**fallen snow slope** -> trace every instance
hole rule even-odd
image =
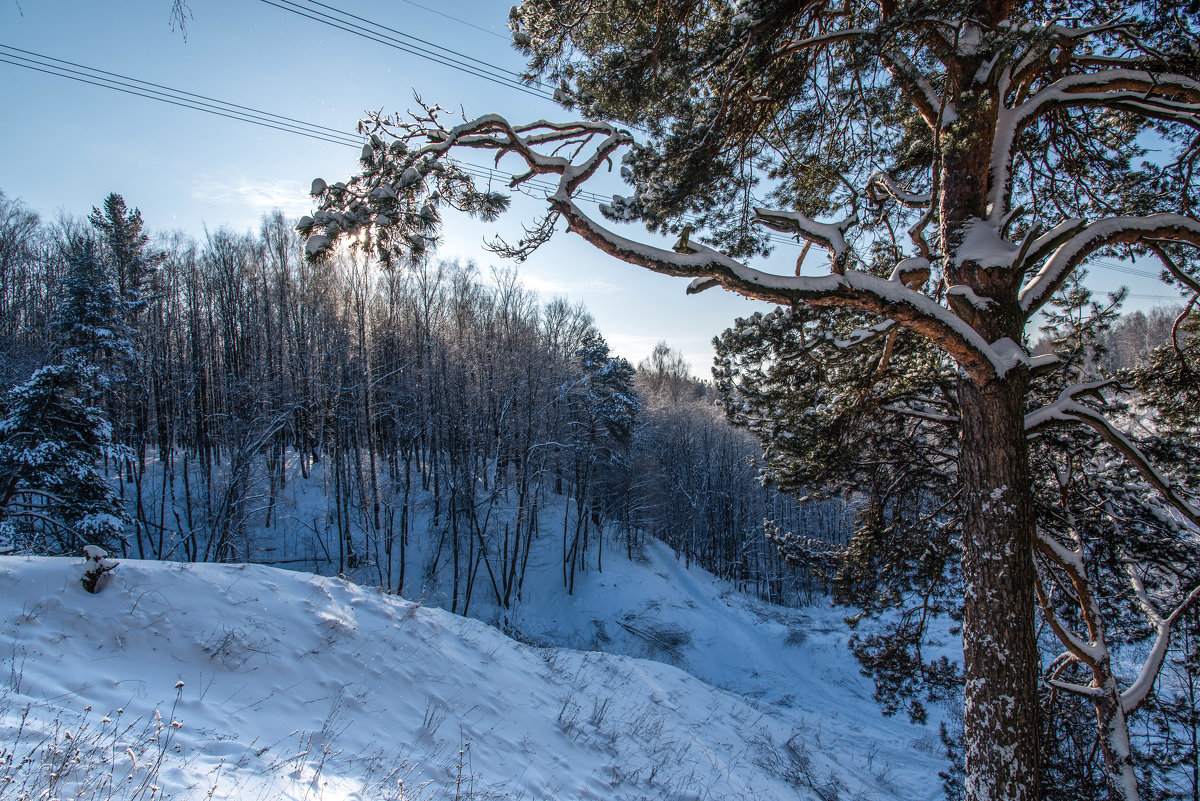
[[[848,650],[845,610],[822,607],[789,608],[772,605],[737,591],[730,584],[697,567],[686,567],[663,542],[648,538],[642,559],[631,561],[615,553],[606,554],[603,571],[577,575],[574,595],[568,597],[552,574],[562,568],[551,559],[532,566],[525,600],[502,622],[532,641],[655,659],[675,665],[712,686],[736,692],[794,734],[811,756],[822,755],[837,765],[833,775],[854,793],[863,774],[873,774],[888,794],[907,799],[942,798],[937,773],[947,767],[936,733],[941,709],[932,709],[933,725],[913,726],[904,717],[884,718],[872,696],[873,688]],[[950,658],[961,652],[961,640],[947,636],[940,649]]]
[[[127,769],[124,745],[96,736],[106,731],[101,714],[123,721],[161,709],[171,742],[158,783],[176,798],[353,799],[400,798],[399,777],[411,799],[473,797],[544,799],[784,799],[828,797],[836,789],[841,798],[937,798],[936,759],[909,747],[907,763],[882,765],[867,739],[824,740],[834,725],[800,721],[788,711],[715,688],[672,666],[635,658],[522,645],[484,624],[380,594],[342,581],[267,568],[125,561],[100,595],[89,595],[79,586],[80,560],[2,556],[0,567],[0,706],[0,749],[11,748],[21,725],[26,751],[32,734],[49,735],[86,725],[94,743],[105,746],[94,767]]]

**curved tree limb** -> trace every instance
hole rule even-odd
[[[1078,221],[1069,221],[1059,228],[1072,224],[1061,232],[1072,231],[1070,236],[1061,242],[1045,262],[1042,268],[1021,290],[1019,296],[1022,309],[1030,315],[1047,302],[1075,267],[1096,251],[1106,246],[1117,244],[1137,244],[1152,240],[1164,240],[1190,244],[1200,247],[1200,219],[1178,214],[1155,214],[1146,216],[1114,217],[1100,220],[1078,227]]]
[[[1186,610],[1200,598],[1200,584],[1193,588],[1169,615],[1164,617],[1157,612],[1141,579],[1131,568],[1129,572],[1130,580],[1139,603],[1151,624],[1156,630],[1155,642],[1137,678],[1121,695],[1121,703],[1127,715],[1134,712],[1148,697],[1165,658],[1174,625]]]
[[[1171,481],[1158,470],[1141,451],[1136,444],[1120,431],[1102,413],[1078,400],[1082,395],[1098,393],[1101,389],[1114,385],[1114,381],[1109,380],[1075,385],[1064,390],[1055,402],[1026,415],[1026,432],[1032,434],[1046,427],[1068,423],[1081,422],[1093,428],[1103,440],[1116,449],[1160,495],[1164,500],[1195,525],[1200,525],[1200,509],[1181,494]]]

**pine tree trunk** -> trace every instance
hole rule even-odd
[[[1035,636],[1035,609],[1031,495],[1023,410],[1027,379],[1023,373],[979,387],[966,377],[960,379],[959,394],[962,416],[961,481],[963,496],[963,547],[965,690],[965,788],[968,801],[1037,801],[1039,782],[1038,706],[1037,697],[1039,662]]]
[[[1037,693],[1040,665],[1035,626],[1034,522],[1024,415],[1029,382],[1028,371],[1018,368],[981,386],[961,371],[958,386],[961,420],[959,476],[962,499],[962,575],[964,590],[964,787],[966,801],[1036,801],[1040,796],[1039,702]],[[979,56],[960,59],[947,75],[947,93],[955,102],[957,118],[942,132],[941,191],[938,200],[943,273],[948,286],[964,286],[991,302],[986,309],[955,309],[989,344],[1005,338],[1021,342],[1026,315],[1017,301],[1022,275],[1010,270],[993,270],[975,260],[976,252],[961,252],[971,225],[988,225],[991,151],[996,129],[999,100],[992,87],[977,82],[981,63]],[[1003,17],[1003,3],[980,2],[979,17],[995,21]]]

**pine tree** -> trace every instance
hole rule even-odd
[[[1115,8],[1098,0],[945,0],[941,2],[692,2],[648,4],[631,0],[529,0],[511,13],[515,40],[530,58],[531,73],[559,85],[558,98],[581,112],[584,122],[515,126],[493,114],[452,126],[428,106],[412,120],[375,116],[363,128],[375,138],[364,149],[363,172],[344,183],[313,186],[321,208],[302,228],[315,259],[346,233],[408,232],[397,220],[418,210],[408,201],[456,148],[485,149],[520,161],[514,185],[539,174],[559,176],[547,216],[506,252],[521,258],[551,235],[559,219],[601,252],[667,275],[690,277],[692,293],[718,286],[770,303],[856,310],[877,319],[880,332],[902,327],[931,343],[955,362],[964,624],[964,790],[967,801],[1032,801],[1040,795],[1039,665],[1035,618],[1037,526],[1028,428],[1090,427],[1175,513],[1200,526],[1200,511],[1190,490],[1166,483],[1136,443],[1122,436],[1089,385],[1064,385],[1053,402],[1030,412],[1034,376],[1046,368],[1023,344],[1026,324],[1088,258],[1128,246],[1156,256],[1189,293],[1197,293],[1197,259],[1176,244],[1200,245],[1197,125],[1200,120],[1200,17],[1195,0],[1183,4],[1161,0]],[[589,215],[574,199],[586,180],[620,158],[635,192],[604,207],[605,215],[680,235],[673,249],[637,243]],[[802,276],[803,263],[759,270],[745,262],[770,248],[767,228],[797,237],[829,255],[826,275]],[[875,275],[862,254],[881,241],[892,248],[892,271]],[[1146,158],[1145,141],[1152,131],[1161,147],[1159,161]],[[638,147],[629,131],[605,118],[649,132]]]
[[[109,547],[120,544],[124,518],[122,506],[99,466],[103,461],[121,455],[111,442],[111,427],[95,403],[96,368],[73,361],[39,368],[28,381],[10,389],[0,401],[0,535],[21,549],[41,553],[73,553],[86,543]]]
[[[1200,438],[1200,311],[1187,311],[1178,317],[1171,341],[1151,352],[1144,365],[1129,372],[1131,381],[1159,414],[1160,433],[1166,438],[1174,441]]]
[[[136,208],[129,210],[122,196],[111,193],[104,199],[103,210],[94,206],[88,220],[100,235],[114,271],[117,292],[121,302],[124,319],[129,326],[135,327],[139,316],[146,307],[154,274],[165,257],[161,254],[149,252],[149,237],[143,230],[144,225],[140,211]]]
[[[932,623],[941,616],[961,617],[961,587],[955,571],[958,554],[958,486],[953,463],[953,425],[957,412],[949,367],[935,349],[909,334],[868,332],[861,315],[781,310],[739,321],[716,340],[717,358],[714,373],[728,419],[754,433],[762,445],[766,467],[763,479],[813,502],[829,497],[845,497],[860,505],[850,543],[838,549],[824,571],[834,602],[858,609],[850,620],[857,630],[850,644],[864,671],[875,679],[876,697],[888,714],[904,709],[914,722],[926,719],[925,702],[951,697],[961,688],[960,678],[947,660],[922,657]],[[769,528],[768,536],[794,566],[829,561],[826,532],[781,533]],[[839,337],[870,336],[876,341],[848,351],[825,339],[822,333],[834,330]]]
[[[71,238],[65,249],[66,273],[61,284],[61,297],[53,324],[54,333],[60,361],[92,365],[98,369],[96,379],[101,390],[107,390],[121,377],[123,368],[136,356],[129,329],[124,320],[125,307],[101,257],[97,242],[91,237],[78,235]]]
[[[1080,268],[1069,276],[1043,311],[1041,330],[1046,336],[1052,352],[1058,355],[1060,359],[1071,362],[1074,368],[1074,378],[1078,381],[1090,381],[1100,379],[1103,368],[1102,364],[1108,351],[1107,335],[1119,319],[1119,309],[1128,292],[1124,288],[1110,295],[1106,304],[1096,301],[1085,282],[1087,270]]]
[[[578,380],[564,390],[568,411],[568,440],[576,507],[575,528],[569,543],[564,541],[564,585],[573,593],[576,569],[583,565],[591,536],[601,537],[604,509],[612,504],[605,490],[614,484],[614,475],[621,467],[629,446],[641,404],[633,385],[634,370],[624,358],[610,356],[609,345],[597,331],[586,332],[575,355],[580,374]]]
[[[937,371],[913,368],[914,349],[927,358],[936,352],[908,336],[884,339],[845,354],[805,328],[804,314],[779,311],[741,321],[717,341],[719,378],[728,415],[760,436],[767,458],[768,478],[812,494],[853,491],[863,505],[853,540],[840,552],[832,583],[835,601],[860,608],[853,622],[895,607],[900,613],[884,631],[855,636],[851,643],[865,671],[872,675],[886,712],[905,706],[915,720],[922,717],[921,694],[937,697],[955,689],[954,672],[919,659],[929,616],[958,612],[958,588],[949,558],[958,544],[947,537],[959,515],[958,482],[950,457],[957,448],[946,427],[960,414],[946,374],[940,385],[927,379]],[[1195,543],[1169,523],[1171,517],[1127,464],[1096,454],[1096,437],[1083,429],[1040,430],[1032,449],[1039,550],[1039,600],[1054,633],[1045,643],[1055,691],[1042,693],[1045,732],[1058,731],[1058,738],[1044,738],[1045,798],[1071,799],[1129,775],[1134,766],[1126,720],[1141,702],[1128,693],[1120,715],[1096,688],[1118,692],[1109,649],[1160,635],[1128,583],[1129,568],[1158,585],[1156,602],[1174,608],[1200,580],[1186,556]],[[1062,378],[1090,382],[1098,401],[1117,419],[1128,416],[1128,406],[1098,372],[1106,332],[1116,317],[1119,295],[1102,306],[1082,284],[1068,284],[1051,300],[1044,328],[1062,358],[1053,371],[1035,378],[1030,410],[1053,403]],[[1138,446],[1167,466],[1195,465],[1196,438],[1176,430],[1174,452],[1164,452],[1158,438],[1141,436]],[[774,536],[791,562],[803,562],[813,554],[808,537]],[[1174,466],[1170,480],[1187,488],[1195,480]],[[861,321],[844,320],[839,335],[845,339]],[[1076,531],[1088,531],[1087,545],[1077,540]]]

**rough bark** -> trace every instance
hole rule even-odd
[[[959,467],[963,501],[962,570],[964,589],[964,672],[965,796],[970,801],[1036,801],[1040,791],[1038,686],[1040,667],[1035,618],[1034,520],[1024,416],[1029,374],[1021,368],[984,384],[960,373],[958,392],[962,423]],[[981,224],[988,212],[989,164],[1000,98],[973,80],[980,64],[967,58],[948,73],[959,118],[945,133],[941,170],[943,185],[938,199],[944,247],[943,270],[948,286],[963,285],[991,303],[987,309],[968,309],[966,320],[989,344],[1006,337],[1020,343],[1025,316],[1017,300],[1021,276],[1010,270],[991,270],[958,256],[970,224]]]
[[[1107,778],[1112,797],[1124,801],[1139,801],[1140,796],[1132,758],[1132,750],[1126,713],[1121,700],[1121,692],[1111,668],[1111,663],[1105,646],[1105,657],[1095,670],[1096,684],[1099,692],[1094,701]]]
[[[1032,545],[1033,520],[1023,414],[1027,377],[1022,374],[980,388],[967,378],[960,381],[959,394],[962,412],[961,480],[963,492],[963,544],[965,705],[964,709],[966,797],[974,801],[1036,801],[1039,787],[1038,709],[1037,698],[1039,663],[1035,637],[1034,567]]]

